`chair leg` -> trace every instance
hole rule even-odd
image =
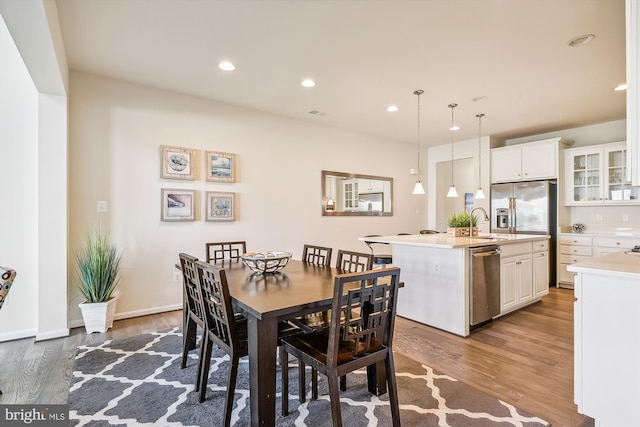
[[[206,349],[208,338],[206,332],[204,332],[202,337],[199,348],[198,355],[199,353],[198,360],[198,365],[196,377],[195,391],[198,392],[200,388],[201,382],[201,375],[202,363],[205,358],[204,355]]]
[[[224,426],[226,427],[230,426],[231,415],[234,403],[235,386],[236,384],[239,361],[239,357],[235,356],[231,358],[231,364],[229,373],[228,377],[227,388],[227,394],[224,415]]]
[[[190,329],[195,326],[195,322],[188,318],[185,323],[186,323],[185,327],[183,330],[183,350],[182,354],[181,369],[185,369],[189,350],[189,337],[194,332]]]
[[[312,399],[317,401],[318,397],[318,373],[316,369],[312,368],[311,386],[312,388]]]
[[[288,353],[285,351],[283,346],[280,346],[279,350],[280,352],[281,369],[282,381],[282,413],[284,417],[289,414],[288,407],[289,392],[288,387]]]
[[[305,366],[304,362],[300,359],[298,359],[299,371],[299,401],[300,403],[304,403],[306,399],[306,395],[305,372]]]
[[[333,424],[333,427],[342,427],[342,421],[341,414],[340,401],[339,380],[337,376],[329,372],[327,376],[330,398],[331,408]]]
[[[207,338],[204,344],[205,349],[199,362],[199,402],[201,403],[205,401],[209,373],[210,363],[213,345],[213,341]]]
[[[396,427],[400,427],[400,418],[399,405],[397,393],[397,387],[395,371],[395,366],[391,349],[389,349],[387,357],[385,360],[385,366],[388,392],[390,404],[393,426]]]

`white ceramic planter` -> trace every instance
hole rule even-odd
[[[112,327],[115,314],[116,303],[118,298],[115,297],[107,302],[101,303],[80,303],[79,305],[83,318],[86,331],[88,333],[98,332],[103,333]]]

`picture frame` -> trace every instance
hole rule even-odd
[[[206,191],[206,221],[214,222],[227,221],[235,221],[235,192],[222,192]]]
[[[168,179],[190,180],[194,180],[195,177],[194,172],[195,158],[196,150],[182,147],[164,146],[160,146],[161,172],[161,178]]]
[[[196,191],[183,189],[161,188],[161,221],[171,222],[182,221],[195,221]]]
[[[206,181],[221,182],[235,182],[236,171],[235,170],[235,154],[231,153],[225,153],[213,151],[206,151],[206,162],[205,171]]]

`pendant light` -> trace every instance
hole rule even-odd
[[[484,114],[481,113],[476,115],[479,123],[478,127],[479,131],[478,144],[478,153],[479,151],[478,161],[479,165],[478,166],[478,188],[474,199],[485,199],[484,193],[482,189],[481,178],[481,167],[482,163],[481,152],[481,121]]]
[[[422,90],[416,90],[413,92],[417,97],[418,101],[417,102],[417,107],[418,105],[417,112],[418,124],[417,128],[418,130],[417,147],[418,151],[417,162],[417,180],[413,190],[412,194],[416,195],[420,195],[425,194],[425,192],[420,179],[420,95],[425,92]]]
[[[451,185],[448,192],[446,197],[451,198],[457,198],[458,196],[455,186],[453,182],[453,175],[454,159],[453,155],[454,139],[454,131],[458,129],[454,123],[454,109],[458,104],[453,103],[448,105],[449,108],[451,108]]]

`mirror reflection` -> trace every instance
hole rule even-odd
[[[392,216],[392,190],[393,178],[328,171],[322,171],[322,216]]]

